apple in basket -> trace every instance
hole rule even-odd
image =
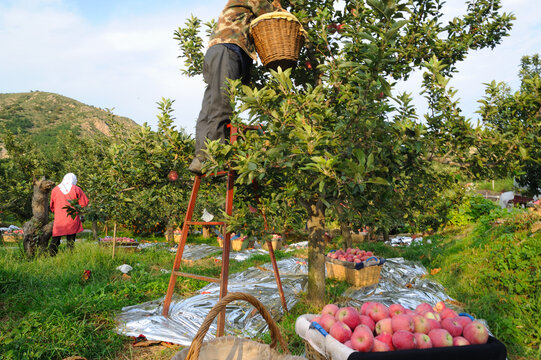
[[[340,321],[338,321],[332,325],[329,332],[330,335],[337,340],[342,343],[344,343],[350,339],[352,335],[352,332],[349,326],[344,323]]]
[[[342,322],[349,326],[352,330],[356,328],[361,322],[361,320],[360,316],[358,312],[355,308],[351,307],[343,307],[345,308],[340,308],[337,312],[335,316],[337,320]]]
[[[351,342],[353,349],[362,352],[368,352],[372,350],[374,343],[374,338],[372,330],[368,326],[361,324],[356,327],[351,336]]]
[[[463,333],[463,337],[468,340],[472,344],[485,344],[488,340],[488,332],[485,326],[479,321],[475,320],[470,323],[464,328]]]

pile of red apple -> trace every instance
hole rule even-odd
[[[345,251],[340,249],[341,250],[332,251],[327,254],[327,257],[344,261],[359,263],[359,262],[363,262],[374,255],[371,251],[367,251],[356,248],[349,248]]]
[[[419,304],[415,310],[407,309],[399,304],[393,304],[388,307],[378,302],[365,302],[359,310],[353,307],[346,307],[340,308],[334,304],[326,304],[321,313],[312,320],[321,325],[331,336],[345,345],[357,351],[364,352],[380,352],[409,349],[422,349],[436,347],[459,346],[474,344],[485,344],[488,340],[488,331],[482,323],[467,316],[459,316],[454,310],[447,308],[444,302],[440,301],[435,306],[425,303]]]

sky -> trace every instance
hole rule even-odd
[[[195,124],[200,108],[205,84],[200,76],[191,78],[182,75],[183,60],[179,58],[180,50],[172,34],[193,14],[205,21],[216,18],[225,4],[224,0],[0,0],[0,93],[16,93],[36,90],[57,93],[102,109],[112,109],[115,114],[128,117],[140,124],[147,123],[155,129],[158,114],[157,103],[163,98],[174,100],[175,125],[194,135]],[[484,84],[494,80],[507,82],[514,90],[518,89],[518,72],[521,57],[541,52],[541,0],[503,0],[503,12],[513,12],[517,19],[509,36],[493,50],[489,49],[473,52],[458,67],[458,72],[449,85],[458,90],[457,96],[466,117],[476,119],[477,102],[484,94]],[[409,91],[416,99],[414,103],[422,113],[427,106],[419,93],[421,82],[421,72],[417,72],[405,83],[398,84],[396,91]],[[465,13],[466,0],[448,0],[443,9],[448,18]]]

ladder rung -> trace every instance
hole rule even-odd
[[[225,225],[225,222],[213,222],[195,221],[189,221],[188,220],[187,225]]]
[[[220,282],[220,279],[216,278],[213,278],[199,275],[175,271],[174,270],[173,275],[178,276],[191,278],[199,280],[202,280],[210,282]]]

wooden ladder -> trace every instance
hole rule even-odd
[[[227,224],[223,221],[192,221],[196,201],[202,178],[208,176],[222,176],[227,174],[227,189],[225,203],[225,211],[228,216],[232,216],[234,189],[235,171],[229,170],[205,175],[196,175],[184,220],[179,244],[177,250],[162,311],[163,316],[168,316],[169,310],[177,279],[177,277],[186,277],[211,282],[220,283],[220,290],[219,299],[221,300],[227,293],[231,236],[231,232],[227,232]],[[222,260],[222,266],[220,278],[214,278],[181,272],[179,270],[190,226],[194,225],[214,226],[222,226],[224,233]],[[273,247],[271,241],[267,241],[267,244],[274,273],[284,313],[288,311],[276,261]],[[225,316],[225,309],[218,315],[217,330],[217,336],[224,336]],[[231,127],[231,134],[230,139],[231,143],[237,140],[238,134],[236,127]],[[243,130],[258,130],[260,127],[244,127]]]

